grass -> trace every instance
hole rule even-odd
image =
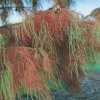
[[[86,64],[85,67],[86,70],[99,71],[100,71],[100,62],[99,64],[95,64],[91,65],[92,64]]]
[[[87,70],[98,71],[100,71],[100,54],[95,54],[97,55],[96,62],[93,62],[93,61],[89,63],[86,63],[84,67],[86,71]]]

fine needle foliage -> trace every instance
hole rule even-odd
[[[21,13],[25,10],[29,10],[29,9],[33,11],[36,11],[38,7],[43,6],[41,4],[41,0],[23,0],[25,1],[21,0],[0,0],[0,16],[1,20],[3,23],[4,24],[8,23],[8,19],[10,15],[16,13],[14,12],[21,14],[23,14]],[[78,2],[74,0],[47,0],[43,2],[49,2],[47,3],[51,2],[49,1],[54,2],[55,5],[60,5],[60,7],[65,8],[65,7],[69,8],[71,6],[75,4],[75,2]]]
[[[100,24],[97,22],[88,21],[82,20],[79,14],[66,8],[60,8],[57,10],[51,9],[47,11],[38,11],[31,14],[31,16],[27,17],[26,20],[21,23],[13,25],[8,26],[1,27],[0,32],[0,69],[1,67],[0,74],[0,100],[14,100],[17,93],[19,99],[22,95],[21,91],[24,87],[25,93],[26,91],[27,96],[35,96],[37,100],[52,100],[51,97],[51,91],[55,86],[57,89],[61,89],[63,87],[67,89],[71,90],[71,92],[80,92],[81,90],[80,83],[79,81],[81,76],[83,76],[85,72],[84,67],[85,64],[90,63],[97,63],[98,61],[98,55],[96,55],[100,53]]]
[[[35,65],[40,62],[38,62],[35,64],[35,62],[33,61],[35,61],[33,57],[34,57],[34,53],[33,50],[29,49],[30,48],[16,46],[12,46],[6,49],[6,51],[8,64],[10,65],[12,73],[13,82],[15,93],[18,93],[20,97],[20,90],[23,86],[28,94],[29,96],[31,92],[32,92],[36,93],[33,95],[37,97],[35,98],[39,98],[40,96],[44,98],[48,98],[46,99],[50,98],[49,93],[50,91],[46,84],[45,84],[43,79],[42,79],[40,75],[39,77],[39,72],[37,71],[39,71],[37,67],[39,67],[39,65]]]

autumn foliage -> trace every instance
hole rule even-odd
[[[51,100],[51,89],[53,85],[59,89],[61,89],[62,88],[62,83],[66,89],[67,89],[71,88],[72,92],[77,92],[81,91],[79,79],[80,79],[80,77],[84,75],[84,65],[89,62],[90,63],[94,62],[94,63],[98,62],[98,57],[96,54],[100,52],[100,41],[99,33],[100,35],[99,23],[97,22],[87,21],[83,20],[79,17],[80,15],[70,10],[66,9],[59,9],[58,11],[54,11],[52,8],[51,10],[45,11],[40,11],[36,12],[27,18],[26,20],[19,24],[8,27],[3,32],[4,28],[5,27],[1,28],[0,33],[1,33],[0,38],[1,39],[0,48],[0,82],[1,87],[0,90],[0,100],[15,100],[15,96],[16,92],[20,98],[21,96],[21,89],[25,87],[26,94],[30,96],[34,95],[38,100],[42,98],[46,100]],[[59,83],[61,84],[59,87],[58,84]]]

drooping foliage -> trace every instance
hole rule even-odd
[[[77,92],[81,91],[80,84],[79,80],[81,76],[83,76],[85,72],[84,67],[85,63],[94,63],[98,62],[98,55],[97,55],[100,51],[100,32],[99,23],[97,22],[87,21],[83,21],[77,13],[73,14],[74,12],[66,8],[60,8],[59,10],[55,11],[53,9],[46,11],[39,11],[31,14],[26,20],[21,23],[14,25],[10,25],[2,27],[1,26],[0,33],[0,70],[0,86],[1,84],[0,93],[0,100],[15,100],[15,96],[16,92],[20,98],[22,96],[21,91],[22,88],[24,88],[28,96],[32,96],[33,95],[39,100],[52,100],[51,97],[51,92],[52,88],[56,87],[57,89],[61,89],[63,85],[66,89],[72,90],[72,92]]]

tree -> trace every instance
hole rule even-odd
[[[36,9],[40,4],[41,6],[40,2],[39,4],[40,0],[0,0],[0,11],[1,19],[4,23],[6,20],[6,19],[9,15],[11,13],[15,11],[19,13],[26,9],[36,10]],[[58,4],[62,6],[63,7],[67,6],[68,8],[73,4],[75,4],[75,0],[54,0],[55,4],[55,5],[59,5]]]
[[[91,16],[95,18],[99,23],[100,21],[100,7],[95,9],[94,9],[89,16]]]
[[[83,18],[85,19],[92,20],[100,22],[100,7],[95,9],[90,13],[90,14]]]
[[[22,90],[27,93],[27,96],[31,96],[33,95],[39,100],[43,99],[44,100],[52,100],[51,95],[52,89],[60,89],[63,87],[62,86],[67,89],[69,88],[72,92],[77,92],[81,91],[80,85],[79,78],[84,75],[84,68],[83,68],[86,63],[96,63],[97,59],[98,59],[96,53],[97,55],[100,51],[100,41],[99,43],[100,38],[98,34],[100,30],[99,25],[98,23],[94,22],[90,22],[84,21],[77,16],[73,14],[73,12],[66,7],[63,8],[63,5],[59,4],[59,1],[56,1],[56,5],[59,5],[60,9],[56,11],[51,9],[46,11],[37,11],[33,13],[22,22],[17,24],[11,25],[6,25],[1,27],[0,30],[0,100],[15,100],[16,98],[16,94],[17,94],[19,98],[24,95],[22,95]]]

